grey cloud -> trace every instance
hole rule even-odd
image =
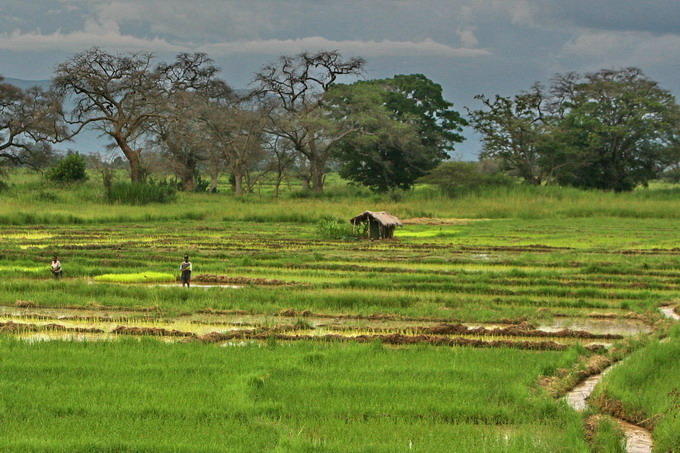
[[[567,1],[555,1],[552,12],[553,18],[559,18],[572,25],[599,30],[626,31],[639,31],[657,34],[680,34],[680,2],[671,0],[619,0],[615,1],[595,0],[571,0]]]

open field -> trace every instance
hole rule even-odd
[[[549,188],[524,188],[452,200],[421,190],[397,202],[384,197],[348,195],[319,199],[255,196],[240,201],[227,195],[184,194],[176,204],[139,207],[101,204],[92,185],[56,192],[56,199],[39,199],[43,186],[29,179],[0,194],[0,370],[0,449],[7,451],[437,451],[590,452],[583,417],[558,398],[578,381],[624,358],[603,382],[608,396],[655,418],[661,452],[675,441],[666,434],[678,409],[669,393],[677,387],[677,366],[656,367],[657,381],[630,377],[654,366],[635,357],[656,357],[663,364],[677,351],[677,332],[661,343],[673,324],[658,308],[672,311],[680,299],[680,250],[678,244],[680,200],[674,187],[617,195]],[[318,219],[346,219],[366,209],[389,210],[406,221],[392,241],[328,239],[317,228]],[[181,288],[176,279],[183,254],[189,253],[194,268],[192,289]],[[64,279],[55,282],[49,273],[49,260],[56,253],[63,263]],[[643,402],[629,402],[628,386],[643,388]],[[597,435],[618,443],[618,433],[603,430]]]

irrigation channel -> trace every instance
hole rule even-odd
[[[626,438],[626,451],[630,453],[651,453],[653,449],[653,442],[651,432],[644,428],[627,422],[621,419],[615,418],[621,427]],[[579,412],[585,411],[588,405],[587,400],[594,390],[596,386],[602,379],[614,366],[618,366],[621,363],[617,363],[610,366],[598,374],[589,377],[583,381],[570,391],[565,397],[570,407]],[[676,321],[680,320],[680,317],[671,306],[660,307],[661,313],[666,317]]]

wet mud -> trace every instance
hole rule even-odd
[[[309,284],[298,282],[293,282],[273,279],[242,277],[232,277],[223,275],[205,274],[193,276],[192,278],[192,282],[199,283],[217,283],[223,285],[237,285],[241,286],[248,285],[275,286],[306,286]]]
[[[509,347],[542,350],[561,350],[580,342],[593,351],[600,351],[608,347],[615,340],[622,338],[620,334],[602,334],[570,329],[547,331],[528,323],[508,320],[513,324],[476,324],[446,323],[437,318],[422,318],[383,314],[359,316],[330,314],[316,314],[306,310],[285,309],[277,313],[266,315],[239,310],[222,310],[206,309],[196,313],[167,318],[153,306],[142,311],[120,310],[116,307],[88,308],[41,308],[32,304],[20,306],[0,306],[0,321],[35,325],[34,331],[50,332],[50,339],[57,339],[60,333],[99,332],[107,336],[152,336],[162,338],[180,338],[210,342],[238,340],[265,340],[273,337],[285,341],[311,340],[324,341],[380,341],[386,344],[406,344],[425,343],[437,345],[464,345],[482,347]],[[9,326],[4,331],[9,332],[16,328]]]
[[[9,333],[37,332],[42,331],[75,333],[104,333],[104,330],[97,328],[73,327],[68,327],[60,324],[50,323],[41,325],[26,323],[18,323],[11,321],[0,322],[0,332]]]

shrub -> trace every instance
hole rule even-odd
[[[329,219],[321,219],[317,225],[317,230],[321,237],[332,239],[338,239],[355,238],[356,235],[351,224]]]
[[[69,152],[66,156],[59,161],[56,166],[49,169],[45,175],[46,179],[56,182],[66,183],[83,182],[88,179],[86,172],[87,164],[86,160],[83,156],[76,152]]]
[[[515,180],[511,177],[499,172],[487,168],[480,163],[474,162],[444,162],[425,176],[419,179],[418,182],[436,185],[446,194],[453,197],[472,192],[477,192],[484,188],[493,187],[508,187],[514,184]]]
[[[177,192],[176,188],[169,184],[155,183],[153,181],[148,183],[131,183],[121,182],[113,183],[105,195],[108,203],[116,203],[138,205],[143,205],[151,203],[170,203],[175,201],[177,197]]]

